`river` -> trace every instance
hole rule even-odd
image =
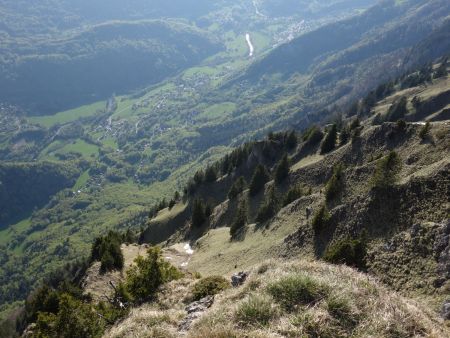
[[[254,47],[252,43],[251,38],[249,33],[246,34],[246,39],[249,49],[249,57],[253,57],[254,53]]]

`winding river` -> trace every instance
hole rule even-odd
[[[246,34],[246,39],[249,49],[249,57],[253,57],[254,53],[254,47],[252,43],[251,38],[249,33]]]

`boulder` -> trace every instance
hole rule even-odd
[[[246,272],[241,272],[234,274],[231,278],[231,282],[233,287],[238,287],[242,285],[246,280],[248,276],[248,273]]]

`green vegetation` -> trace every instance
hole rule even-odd
[[[323,139],[324,135],[320,128],[316,126],[311,127],[305,131],[302,137],[305,142],[306,140],[306,145],[309,146],[313,146],[319,143]]]
[[[241,193],[245,190],[246,186],[246,182],[244,177],[242,176],[240,176],[233,184],[230,189],[228,194],[228,198],[231,200],[232,200],[239,196],[240,192]]]
[[[49,12],[47,3],[37,7],[19,0],[13,6],[30,12],[22,18],[18,10],[11,11],[7,2],[1,4],[1,23],[13,34],[0,37],[5,50],[1,61],[3,81],[17,81],[3,86],[2,95],[26,106],[45,117],[29,117],[30,111],[1,115],[0,156],[2,161],[23,161],[39,163],[45,159],[78,168],[69,185],[59,188],[36,206],[26,205],[26,210],[18,210],[9,223],[15,223],[0,233],[2,267],[0,274],[1,302],[23,299],[39,278],[87,253],[92,239],[112,229],[144,226],[155,205],[174,206],[173,192],[182,188],[195,171],[202,169],[204,174],[198,184],[213,183],[211,172],[207,173],[211,163],[228,154],[217,170],[217,177],[233,172],[249,178],[251,173],[244,173],[252,141],[232,152],[232,147],[260,138],[268,130],[308,127],[312,123],[323,124],[333,114],[348,113],[352,116],[366,117],[380,98],[395,90],[429,78],[428,69],[381,87],[357,103],[357,111],[349,110],[345,103],[387,76],[394,77],[404,65],[391,67],[392,54],[401,60],[407,50],[430,33],[428,19],[440,24],[442,16],[427,3],[416,13],[416,2],[406,2],[396,9],[389,4],[340,24],[314,29],[331,19],[320,14],[324,7],[331,9],[334,17],[342,17],[348,5],[314,5],[314,18],[292,35],[302,34],[286,45],[283,35],[299,17],[295,13],[286,20],[267,16],[267,3],[260,4],[267,18],[261,19],[244,4],[211,3],[201,0],[172,6],[160,5],[155,13],[145,7],[140,11],[121,13],[117,4],[81,0],[79,9],[54,7]],[[271,157],[264,158],[264,164],[271,168],[283,152],[294,149],[296,134],[291,132],[268,142]],[[439,40],[427,39],[426,53],[415,47],[408,56],[411,62],[426,62],[440,55]],[[313,128],[299,149],[305,154],[312,153],[324,136],[320,128]],[[128,22],[142,18],[170,17],[174,11],[184,18],[186,8],[202,14],[180,20]],[[251,33],[257,52],[256,60],[247,59],[247,48],[244,37],[238,33],[246,30]],[[94,105],[54,115],[47,114],[98,100]],[[115,102],[105,102],[114,93],[130,92],[130,96],[116,96]],[[32,95],[30,102],[18,98],[17,94]],[[73,30],[86,15],[82,30]],[[269,53],[263,53],[274,44],[283,44]],[[340,34],[349,38],[345,43],[335,37]],[[80,86],[80,74],[90,73]],[[147,88],[149,78],[159,84]],[[168,75],[175,75],[170,80],[159,82]],[[195,192],[200,195],[206,190],[205,186]],[[443,29],[435,25],[433,35]],[[52,128],[38,127],[29,122],[41,124]],[[120,22],[103,24],[113,18]],[[194,63],[196,69],[183,71]],[[252,76],[260,82],[253,86]],[[308,4],[301,4],[302,8],[313,8]],[[187,43],[178,48],[180,39]],[[370,62],[375,55],[380,62]],[[156,58],[164,65],[158,68]],[[33,81],[22,81],[29,75]],[[85,72],[86,66],[96,71]],[[313,52],[305,58],[305,51]],[[4,186],[9,181],[0,179]],[[204,215],[209,213],[205,204]],[[347,29],[358,34],[348,34]]]
[[[316,234],[320,233],[320,232],[324,231],[329,224],[331,217],[327,208],[325,205],[322,205],[317,211],[314,215],[314,216],[312,220],[312,226]]]
[[[248,221],[248,211],[247,202],[245,198],[241,198],[235,217],[231,225],[230,230],[230,234],[232,239],[236,238],[239,234],[241,234],[245,227]]]
[[[389,154],[380,160],[379,160],[373,177],[371,182],[373,187],[381,189],[385,189],[393,187],[398,181],[402,165],[399,155],[395,151],[391,151]]]
[[[296,132],[294,131],[292,131],[288,133],[286,140],[286,146],[288,150],[292,150],[293,149],[297,146],[298,142],[298,138]]]
[[[54,194],[66,188],[72,187],[75,183],[80,173],[73,163],[59,164],[43,162],[41,163],[4,163],[0,165],[0,224],[7,224],[12,221],[18,221],[17,215],[28,215],[34,208],[42,208]],[[81,162],[80,166],[84,166]]]
[[[135,301],[140,302],[153,297],[159,286],[174,279],[178,279],[182,277],[182,273],[161,257],[161,250],[157,247],[150,247],[147,252],[147,257],[138,256],[135,260],[135,264],[127,271],[126,284],[126,288]]]
[[[193,201],[192,210],[192,216],[191,221],[193,226],[196,227],[201,227],[205,222],[207,218],[206,212],[206,208],[204,203],[201,199],[197,198]]]
[[[39,116],[34,116],[29,118],[30,122],[39,124],[46,127],[51,127],[58,124],[63,124],[75,121],[84,118],[93,116],[106,107],[104,102],[100,101],[89,105],[86,105],[73,109],[57,113],[53,115]]]
[[[33,43],[33,38],[25,40],[29,45],[27,50],[21,43],[17,48],[24,50],[20,58],[17,55],[15,65],[10,65],[1,59],[2,75],[0,83],[2,90],[1,99],[27,107],[32,112],[54,113],[110,97],[113,92],[125,93],[140,87],[155,84],[221,50],[220,46],[208,36],[206,32],[184,23],[173,21],[143,20],[139,21],[111,21],[96,25],[89,25],[75,33],[71,32],[64,33],[65,39],[56,41],[50,34],[38,44]],[[73,119],[67,114],[61,114],[55,118],[49,117],[42,120],[42,124],[49,126],[57,122],[67,122]],[[81,117],[96,114],[97,103],[93,111],[89,108],[90,112],[75,111]],[[22,88],[20,92],[13,90],[18,87]]]
[[[403,118],[408,114],[407,103],[407,99],[406,97],[402,97],[399,99],[391,105],[388,111],[387,115],[386,120],[391,122],[395,122]]]
[[[330,244],[327,248],[323,256],[323,259],[328,262],[336,264],[344,264],[363,270],[366,268],[366,264],[367,244],[365,239],[359,238],[357,239],[345,239],[339,240]]]
[[[329,292],[329,288],[321,283],[310,277],[303,275],[292,275],[281,278],[280,280],[269,285],[267,289],[268,293],[284,308],[289,311],[294,311],[299,305],[311,305],[323,299]]]
[[[279,208],[279,203],[278,199],[276,195],[275,188],[271,185],[268,192],[264,202],[260,207],[257,214],[256,219],[256,221],[261,223],[266,221],[272,218],[278,212]]]
[[[336,295],[328,298],[327,303],[327,309],[330,314],[337,320],[338,320],[341,325],[348,330],[352,329],[356,326],[360,319],[361,315],[355,311],[351,304],[349,299],[345,296],[340,295],[336,296]]]
[[[198,281],[194,286],[192,291],[194,300],[199,300],[207,296],[212,296],[217,294],[229,288],[230,288],[230,284],[228,280],[221,276],[209,276]]]
[[[426,123],[422,128],[419,133],[420,138],[423,140],[424,140],[429,136],[431,128],[431,126],[430,122],[426,122]]]
[[[289,174],[290,166],[290,162],[287,154],[284,154],[282,158],[277,165],[275,169],[275,182],[278,184],[282,183],[288,176]]]
[[[445,57],[441,62],[439,66],[436,70],[434,76],[434,78],[441,78],[448,75],[447,65],[448,63],[448,57]]]
[[[327,202],[329,202],[339,197],[340,193],[341,194],[344,187],[344,181],[343,166],[342,164],[338,164],[333,170],[333,174],[329,181],[327,183],[325,189],[325,194]]]
[[[282,205],[283,207],[288,205],[289,204],[302,197],[304,193],[302,187],[299,185],[295,185],[289,189],[283,201]]]
[[[59,299],[59,309],[56,314],[48,313],[39,313],[36,325],[40,336],[56,338],[62,337],[69,338],[93,338],[102,336],[104,327],[100,324],[101,322],[96,313],[90,305],[78,300],[67,294],[62,294]]]
[[[106,236],[97,238],[94,243],[92,248],[91,255],[91,261],[101,261],[101,271],[106,272],[114,270],[122,270],[124,265],[124,258],[121,250],[121,246],[123,239],[121,235],[115,232],[111,231]]]
[[[266,183],[270,180],[270,176],[265,166],[258,164],[254,171],[249,187],[249,192],[251,196],[254,196],[260,192],[264,187]]]
[[[272,305],[272,302],[270,298],[258,295],[250,295],[247,300],[246,300],[241,303],[236,311],[235,316],[238,323],[245,326],[264,326],[268,325],[271,320],[276,316],[277,312]]]
[[[321,154],[323,154],[327,153],[331,151],[335,148],[337,140],[337,125],[333,124],[328,132],[325,137],[321,145]]]

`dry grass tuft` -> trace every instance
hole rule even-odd
[[[187,296],[196,280],[192,277],[166,285],[157,302],[132,310],[129,317],[114,327],[107,333],[106,337],[176,337],[185,336],[194,338],[207,337],[215,338],[230,337],[371,337],[448,337],[449,333],[443,322],[435,315],[423,309],[420,304],[406,299],[384,287],[374,279],[345,266],[335,266],[316,261],[301,261],[285,262],[271,260],[252,268],[250,276],[244,286],[226,290],[216,296],[215,304],[192,324],[190,331],[183,333],[178,331],[178,325],[186,314],[183,301]],[[292,304],[289,297],[299,296]],[[287,286],[288,291],[282,290],[279,286]],[[291,306],[286,306],[286,298]]]

